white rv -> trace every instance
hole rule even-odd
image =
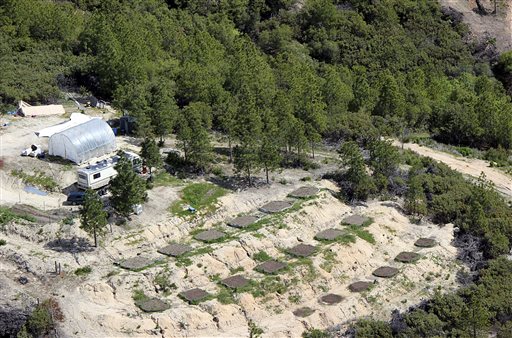
[[[113,178],[118,174],[114,167],[119,160],[119,156],[115,156],[98,162],[94,165],[88,166],[77,171],[78,176],[77,179],[78,187],[83,190],[90,189],[97,190],[108,186]],[[124,155],[131,163],[135,172],[141,172],[142,162],[140,158],[137,154],[130,152],[125,152]]]

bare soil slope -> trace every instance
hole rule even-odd
[[[479,12],[476,0],[440,0],[441,5],[446,8],[450,8],[463,14],[463,21],[468,24],[472,33],[478,42],[490,38],[496,38],[496,44],[497,52],[501,53],[512,49],[512,7],[507,0],[499,2],[497,13],[493,14],[494,8],[494,0],[480,0],[480,2],[485,8],[488,14],[484,15]]]

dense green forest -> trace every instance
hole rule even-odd
[[[427,0],[229,0],[207,1],[181,0],[84,0],[62,1],[4,0],[0,8],[0,108],[7,112],[21,99],[35,103],[53,102],[61,98],[61,90],[81,90],[111,101],[116,107],[137,117],[139,135],[146,138],[148,144],[171,133],[175,134],[184,158],[171,154],[168,161],[176,165],[206,169],[212,161],[211,131],[217,131],[226,139],[235,168],[249,178],[261,168],[267,172],[283,165],[311,165],[306,154],[313,155],[315,145],[324,141],[344,141],[340,149],[344,170],[331,176],[341,185],[344,199],[351,201],[377,196],[398,196],[404,198],[407,212],[415,216],[427,216],[439,223],[453,222],[460,230],[458,237],[465,235],[476,240],[483,257],[469,284],[455,294],[441,294],[388,323],[363,319],[354,326],[354,334],[359,337],[478,337],[492,330],[500,337],[510,337],[512,312],[512,263],[502,258],[510,249],[512,237],[512,213],[510,207],[482,177],[475,186],[445,166],[398,150],[377,138],[383,135],[402,135],[412,130],[427,131],[439,141],[486,149],[490,147],[512,148],[512,103],[501,82],[494,77],[488,62],[476,60],[464,25],[443,14],[437,1]],[[512,83],[512,54],[503,54],[494,69],[503,83]],[[405,172],[401,169],[405,163],[411,168]]]
[[[187,142],[187,129],[203,135],[210,129],[222,131],[236,144],[246,166],[250,166],[258,150],[258,140],[274,140],[272,147],[283,148],[302,154],[323,137],[364,139],[383,134],[397,134],[407,130],[427,130],[440,141],[483,148],[501,146],[508,149],[512,146],[512,105],[501,83],[493,77],[488,63],[472,58],[472,45],[464,43],[467,27],[443,15],[439,3],[429,0],[386,0],[380,1],[342,0],[276,0],[162,1],[84,0],[62,1],[6,0],[0,8],[0,104],[4,111],[14,106],[19,99],[41,103],[55,101],[59,96],[59,88],[77,87],[111,101],[118,107],[143,120],[141,134],[151,133],[158,137],[175,131]],[[196,150],[191,144],[191,160],[205,163],[204,152]]]

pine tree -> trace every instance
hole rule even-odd
[[[81,223],[80,228],[85,231],[94,238],[94,246],[97,247],[97,237],[102,236],[106,233],[107,217],[107,212],[103,208],[103,204],[98,194],[92,189],[88,189],[85,194],[84,203],[80,211],[80,217]]]
[[[158,147],[156,143],[153,139],[146,138],[141,145],[141,151],[140,155],[144,161],[144,165],[148,166],[150,175],[153,167],[157,168],[161,167],[163,163]]]
[[[366,200],[375,190],[375,185],[372,179],[367,173],[364,159],[358,145],[352,141],[344,143],[340,149],[340,156],[342,164],[345,166],[345,171],[343,175],[343,179],[346,183],[346,189],[343,190],[349,199]]]
[[[115,167],[118,174],[111,182],[111,191],[112,195],[111,200],[115,210],[124,217],[128,218],[132,211],[134,205],[142,203],[145,200],[146,194],[145,190],[146,186],[145,182],[134,172],[131,164],[124,156],[120,156],[119,160]]]
[[[419,177],[415,176],[409,180],[408,189],[405,198],[405,209],[410,213],[414,215],[423,215],[427,213],[427,203],[425,193]]]
[[[211,156],[212,148],[210,142],[210,138],[208,131],[211,125],[211,110],[209,106],[201,102],[195,102],[190,104],[182,110],[182,114],[178,126],[177,138],[179,147],[184,152],[185,161],[190,163],[201,169],[207,167],[211,160]]]
[[[280,143],[279,130],[277,124],[277,119],[272,111],[267,111],[263,117],[263,127],[261,143],[259,151],[259,160],[261,167],[265,170],[266,182],[268,184],[270,183],[269,178],[269,172],[278,168],[282,159],[280,151],[281,141]]]

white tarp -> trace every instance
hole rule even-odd
[[[96,157],[101,156],[116,150],[116,145],[115,136],[110,126],[104,121],[100,119],[92,119],[86,122],[54,134],[49,138],[49,154],[55,156],[59,156],[70,160],[78,164],[82,163]]]
[[[34,133],[39,137],[51,137],[52,135],[84,123],[93,119],[102,119],[99,117],[92,117],[79,113],[72,113],[69,120],[53,126],[45,128]]]
[[[17,114],[21,116],[43,116],[56,115],[60,115],[65,113],[64,107],[61,105],[54,105],[32,106],[24,101],[20,101],[18,107]]]

